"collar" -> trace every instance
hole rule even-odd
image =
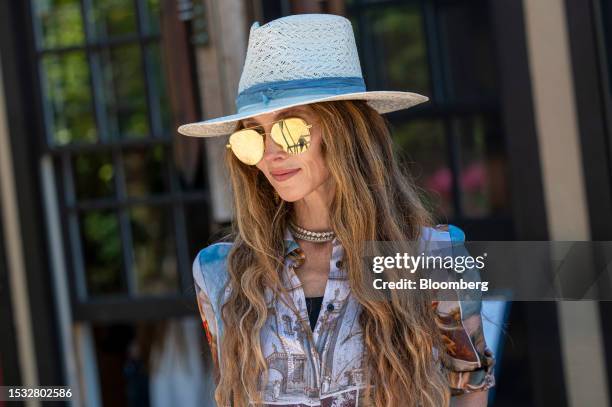
[[[291,232],[289,227],[288,226],[285,228],[284,243],[285,250],[284,254],[286,258],[290,253],[291,253],[300,247],[299,246],[298,244],[295,240],[292,233]]]
[[[288,227],[286,227],[284,238],[284,259],[287,265],[297,265],[297,268],[304,261],[305,257],[304,253],[299,245],[295,240],[293,235]],[[332,252],[330,262],[331,262],[329,274],[329,279],[336,281],[347,281],[347,271],[337,263],[342,260],[344,251],[337,237],[332,240]],[[293,270],[293,267],[283,267],[282,278],[282,283],[288,291],[294,293],[295,288],[301,286],[301,282]],[[293,302],[297,301],[296,297]]]
[[[284,253],[285,257],[286,257],[293,252],[300,248],[299,244],[295,240],[295,239],[288,226],[285,228],[284,243],[285,250]],[[332,241],[332,245],[335,246],[339,244],[336,236]]]

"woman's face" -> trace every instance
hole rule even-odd
[[[256,166],[263,173],[282,199],[289,202],[294,202],[300,200],[319,188],[329,179],[329,172],[321,151],[322,135],[319,119],[311,107],[306,105],[275,112],[256,116],[243,121],[244,127],[250,127],[256,125],[262,125],[266,133],[264,156]],[[310,148],[305,152],[295,155],[287,153],[269,137],[273,122],[287,117],[300,117],[313,126],[309,129],[311,135]]]

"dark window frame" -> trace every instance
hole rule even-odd
[[[180,185],[178,171],[173,160],[177,149],[186,143],[194,143],[200,152],[204,146],[202,141],[185,140],[174,132],[163,134],[153,118],[160,113],[153,109],[156,105],[149,90],[151,70],[150,61],[146,58],[145,47],[157,41],[161,52],[164,45],[173,55],[161,61],[172,79],[181,74],[181,80],[168,95],[173,117],[172,127],[176,128],[179,123],[196,120],[199,108],[195,77],[193,49],[190,45],[190,21],[180,21],[175,0],[160,0],[160,6],[166,15],[160,19],[160,32],[156,34],[145,33],[142,26],[144,0],[132,0],[136,11],[137,33],[93,41],[90,26],[83,18],[84,44],[38,50],[34,40],[34,17],[31,2],[26,7],[31,16],[28,27],[32,35],[31,48],[32,60],[36,67],[43,56],[80,50],[86,52],[92,95],[92,108],[99,134],[97,142],[75,142],[63,145],[54,145],[44,119],[44,96],[39,69],[33,74],[40,113],[37,158],[47,154],[52,158],[58,194],[65,257],[71,278],[69,279],[73,317],[75,321],[105,322],[146,320],[197,314],[191,270],[194,253],[189,253],[186,224],[187,205],[198,203],[208,212],[210,198],[206,182],[199,190],[184,190]],[[120,45],[137,44],[140,50],[147,102],[147,119],[150,132],[146,138],[110,140],[105,138],[105,128],[101,105],[102,97],[99,88],[102,79],[94,67],[99,67],[93,56],[94,52]],[[135,271],[125,266],[134,262],[129,213],[129,209],[140,206],[168,209],[173,227],[178,288],[175,293],[152,295],[135,293]],[[89,297],[85,291],[86,281],[78,216],[90,210],[108,210],[116,214],[119,224],[122,253],[122,285],[127,293]],[[135,151],[146,151],[158,146],[163,149],[165,159],[163,165],[169,181],[169,190],[161,194],[132,197],[127,195],[123,171],[124,165],[123,154]],[[74,194],[73,159],[80,153],[110,153],[115,174],[113,180],[115,192],[110,198],[92,199],[77,201]],[[182,45],[168,46],[166,36],[184,41]],[[80,0],[82,16],[88,15],[88,1]],[[176,70],[186,69],[187,76]]]
[[[380,0],[374,1],[354,0],[347,6],[346,13],[355,17],[359,24],[358,31],[358,41],[362,55],[364,75],[368,80],[368,89],[375,89],[379,84],[379,75],[373,69],[373,65],[367,63],[371,58],[373,46],[368,39],[367,24],[365,17],[366,12],[373,9],[394,6],[413,5],[419,7],[423,16],[424,37],[427,42],[427,55],[431,90],[434,102],[410,109],[390,113],[386,115],[393,126],[403,124],[416,119],[436,119],[442,121],[447,149],[447,160],[452,176],[452,199],[453,213],[450,218],[442,221],[455,224],[463,228],[472,240],[488,239],[509,240],[514,239],[514,225],[512,213],[504,214],[495,213],[482,217],[472,217],[464,214],[462,196],[459,184],[460,160],[459,134],[453,122],[459,119],[482,117],[499,124],[502,132],[499,136],[505,139],[506,135],[501,125],[501,109],[499,100],[483,99],[460,103],[448,103],[445,97],[449,84],[440,62],[443,58],[443,46],[438,34],[440,29],[436,20],[437,7],[449,2],[445,0],[430,1],[426,0]]]

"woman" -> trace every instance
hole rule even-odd
[[[204,137],[231,134],[226,157],[234,195],[234,231],[229,242],[218,242],[200,251],[193,268],[198,304],[217,367],[216,401],[219,405],[390,406],[448,406],[451,394],[456,405],[486,406],[487,391],[493,384],[493,357],[483,340],[479,301],[434,301],[426,295],[392,292],[385,302],[372,297],[360,265],[365,241],[433,241],[462,239],[462,231],[449,225],[434,227],[409,177],[401,172],[394,157],[389,129],[381,113],[408,108],[428,99],[410,92],[365,91],[351,24],[343,17],[320,14],[287,16],[260,27],[256,22],[251,28],[248,49],[236,101],[237,114],[179,127],[181,134]]]

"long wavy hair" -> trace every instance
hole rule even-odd
[[[383,406],[418,406],[437,407],[449,404],[450,393],[446,377],[440,366],[441,337],[436,326],[431,300],[427,296],[395,293],[408,290],[393,290],[387,301],[374,300],[363,276],[360,254],[365,241],[414,241],[419,239],[421,228],[432,224],[431,216],[421,203],[418,190],[409,174],[402,170],[394,153],[388,122],[363,100],[325,102],[310,105],[319,118],[322,128],[322,152],[335,186],[335,192],[330,209],[330,224],[342,245],[352,294],[362,307],[359,319],[363,333],[365,382],[371,384],[364,393],[366,405]],[[262,404],[261,376],[266,376],[267,365],[261,349],[260,332],[269,314],[264,295],[265,286],[271,288],[275,294],[282,295],[283,291],[279,270],[283,267],[284,233],[293,205],[279,198],[263,173],[254,166],[243,165],[228,149],[226,157],[233,189],[234,219],[232,232],[234,244],[228,256],[229,294],[221,310],[224,326],[220,364],[222,373],[215,393],[216,401],[220,406]]]

